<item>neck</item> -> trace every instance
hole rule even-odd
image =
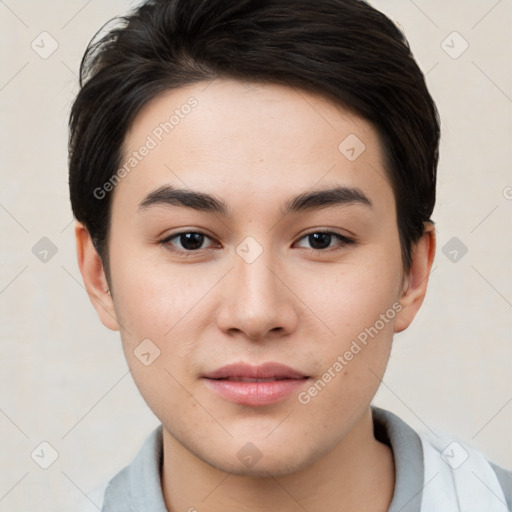
[[[395,485],[395,473],[392,453],[389,447],[376,440],[373,434],[373,423],[370,407],[358,422],[333,449],[305,469],[283,476],[252,477],[226,473],[204,462],[182,446],[164,429],[164,453],[161,478],[164,500],[169,512],[207,510],[211,512],[249,511],[254,512],[277,510],[284,512],[312,511],[323,512],[335,510],[342,512],[354,512],[362,510],[374,512],[388,512]]]

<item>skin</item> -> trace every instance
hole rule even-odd
[[[114,189],[109,244],[111,283],[84,227],[76,223],[77,254],[86,289],[104,325],[120,332],[127,361],[139,390],[164,427],[163,497],[169,511],[205,510],[222,512],[248,510],[387,511],[396,481],[391,450],[374,438],[370,406],[386,368],[394,333],[408,328],[424,299],[435,250],[435,231],[427,222],[424,235],[414,247],[411,270],[403,272],[393,191],[385,171],[379,138],[372,124],[319,96],[280,85],[257,85],[222,79],[170,91],[150,102],[139,114],[125,140],[125,156],[140,147],[155,127],[193,96],[199,103]],[[210,390],[200,376],[233,361],[257,364],[269,361],[285,363],[317,381],[366,327],[372,326],[395,303],[401,310],[307,405],[299,402],[296,392],[276,404],[252,407],[232,403]],[[279,210],[291,196],[334,185],[357,187],[371,200],[372,207],[354,203],[283,215]],[[173,205],[160,205],[137,210],[146,195],[164,184],[212,194],[228,204],[230,216]],[[160,241],[173,234],[193,231],[206,233],[202,248],[191,257],[179,256],[174,249],[185,250],[178,236],[165,245]],[[343,244],[333,236],[328,249],[313,249],[309,233],[328,231],[356,239],[354,244]],[[365,143],[366,150],[352,163],[337,146],[351,133]],[[160,349],[160,356],[147,367],[133,354],[139,343],[148,338]],[[249,264],[235,250],[248,235],[255,239],[264,252]],[[262,457],[248,468],[236,454],[250,442]]]

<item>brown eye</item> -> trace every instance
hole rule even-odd
[[[192,252],[204,249],[203,245],[206,239],[211,239],[206,234],[199,232],[180,232],[172,235],[161,241],[161,243],[167,246],[171,246],[177,252]]]
[[[318,231],[308,234],[301,238],[301,240],[306,240],[309,244],[311,249],[320,251],[333,248],[336,245],[331,245],[333,241],[338,242],[338,246],[343,246],[355,243],[354,241],[342,235],[333,232],[323,231]]]

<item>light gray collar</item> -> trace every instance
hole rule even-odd
[[[163,452],[162,425],[159,425],[149,436],[132,462],[115,476],[110,482],[104,495],[103,512],[138,512],[142,511],[167,512],[162,492],[160,474]],[[389,512],[420,512],[423,483],[423,454],[420,439],[413,429],[391,412],[372,406],[372,412],[374,423],[374,435],[380,441],[391,446],[395,462],[396,476],[395,488]]]

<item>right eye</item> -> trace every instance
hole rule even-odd
[[[160,241],[160,243],[178,254],[187,255],[191,253],[196,253],[209,247],[202,247],[206,239],[211,240],[209,236],[201,232],[193,231],[185,231],[173,234]]]

